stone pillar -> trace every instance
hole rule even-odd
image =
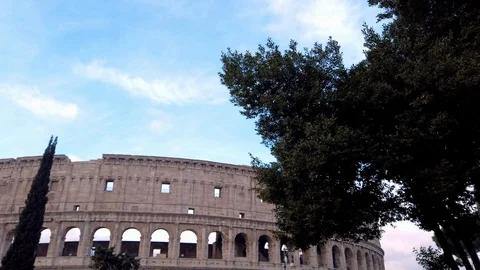
[[[250,261],[253,262],[258,262],[258,243],[257,239],[249,239],[249,240],[247,243],[247,258],[250,258]]]
[[[5,225],[1,225],[3,226],[0,226],[0,256],[1,254],[3,259],[4,253],[4,252],[6,253],[7,252],[3,250],[6,244],[7,239],[6,238],[8,232],[6,232],[6,230]]]
[[[325,244],[325,251],[322,255],[327,268],[333,268],[333,261],[332,252],[332,248],[331,244],[327,243],[329,244]]]
[[[82,232],[81,230],[79,245],[78,247],[77,256],[81,257],[85,257],[88,256],[89,252],[88,251],[90,248],[92,241],[90,226],[90,221],[86,221],[84,224]]]
[[[281,254],[280,250],[281,246],[280,247],[280,242],[281,241],[272,239],[270,244],[270,241],[269,244],[269,261],[276,264],[280,264],[281,262]]]
[[[59,222],[56,222],[55,226],[51,230],[51,234],[49,246],[47,252],[47,257],[56,257],[61,255],[62,250],[63,246],[62,241],[64,239],[63,235],[59,235],[61,234],[61,226]]]
[[[139,250],[139,257],[143,258],[147,258],[150,257],[150,243],[151,237],[148,231],[146,230],[145,229],[142,233],[141,238]]]
[[[339,253],[340,257],[340,268],[343,269],[347,269],[346,255],[345,250],[345,248],[342,244],[340,247],[339,245],[340,255]]]
[[[172,236],[170,236],[169,242],[169,246],[168,257],[174,259],[178,259],[180,254],[180,237],[178,229],[178,227],[172,232]]]
[[[317,266],[318,264],[316,254],[316,246],[313,246],[305,251],[303,256],[304,258],[304,265]]]
[[[119,254],[121,250],[122,233],[123,233],[122,229],[120,227],[120,223],[118,222],[115,223],[114,231],[111,235],[110,247],[114,247],[114,252],[117,254]]]
[[[197,236],[197,258],[201,260],[206,260],[208,257],[208,238],[206,228],[207,227],[203,227],[200,232],[200,237]]]
[[[224,248],[225,250],[223,254],[223,259],[231,262],[235,260],[234,245],[235,236],[232,230],[232,228],[229,228],[228,233],[224,240]]]

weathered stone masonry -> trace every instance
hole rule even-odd
[[[143,269],[282,269],[285,261],[288,269],[325,269],[384,270],[383,253],[378,240],[352,243],[331,240],[324,245],[313,247],[305,251],[281,252],[281,242],[274,238],[272,232],[276,229],[271,205],[262,202],[253,190],[255,183],[251,167],[196,160],[146,156],[104,155],[102,159],[82,162],[71,162],[67,156],[57,155],[53,166],[49,196],[42,237],[37,254],[36,269],[87,269],[95,245],[114,246],[117,252],[132,252],[139,255]],[[13,231],[33,179],[38,169],[41,157],[23,157],[15,159],[0,159],[0,254],[4,254],[12,241]]]

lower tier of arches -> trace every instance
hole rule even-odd
[[[141,259],[142,269],[279,269],[285,266],[289,269],[330,269],[353,270],[384,270],[383,251],[376,244],[368,242],[352,243],[337,241],[330,241],[323,245],[313,247],[307,250],[289,250],[278,240],[273,237],[274,224],[253,221],[224,220],[220,221],[204,219],[200,222],[191,216],[178,216],[175,222],[162,222],[162,218],[148,222],[137,221],[132,215],[131,221],[120,221],[113,215],[89,215],[89,219],[68,217],[64,219],[58,214],[52,218],[46,218],[37,252],[36,269],[88,269],[90,258],[94,253],[97,246],[114,247],[117,253],[124,252],[135,254]],[[13,240],[13,232],[15,225],[13,217],[0,223],[0,238],[2,242],[0,246],[0,254],[4,254]]]

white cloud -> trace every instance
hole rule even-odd
[[[413,247],[418,249],[422,246],[435,246],[435,244],[431,238],[433,233],[420,230],[417,226],[410,222],[405,221],[395,223],[395,228],[390,226],[384,228],[385,232],[382,237],[381,244],[385,252],[385,269],[404,270],[420,270],[423,268],[417,264],[413,251]]]
[[[191,76],[174,76],[166,75],[152,80],[148,80],[141,77],[128,74],[120,70],[104,66],[102,63],[95,61],[89,64],[78,64],[73,67],[74,74],[85,77],[89,79],[96,80],[118,86],[132,95],[150,99],[155,102],[163,104],[177,104],[200,103],[216,103],[223,102],[228,100],[227,91],[222,88],[220,84],[217,76],[203,76],[199,75]]]
[[[148,128],[152,131],[159,133],[160,132],[164,132],[170,130],[173,126],[172,124],[173,120],[173,116],[170,114],[160,110],[156,109],[151,109],[150,111],[149,109],[149,114],[153,116],[154,119],[149,122],[149,124]]]
[[[83,160],[81,158],[77,156],[72,154],[69,154],[67,155],[72,162],[81,161]]]
[[[78,114],[78,108],[77,104],[64,102],[43,95],[37,88],[18,85],[0,85],[0,94],[4,95],[19,106],[29,111],[35,115],[42,118],[53,117],[58,117],[68,119],[74,119]]]
[[[278,35],[287,36],[290,38],[310,43],[317,42],[324,43],[330,35],[331,37],[339,42],[349,61],[357,61],[363,58],[363,44],[364,40],[361,32],[363,21],[375,19],[375,8],[369,8],[365,1],[361,2],[354,0],[304,0],[300,1],[294,0],[266,0],[268,14],[271,15],[271,21],[265,26],[266,30]]]

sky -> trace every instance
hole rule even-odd
[[[0,122],[2,133],[0,158],[41,155],[51,134],[60,137],[56,153],[67,154],[73,161],[97,159],[104,153],[164,156],[200,159],[246,165],[250,163],[249,153],[265,161],[273,160],[267,148],[261,144],[261,138],[256,134],[254,122],[244,118],[229,100],[228,90],[220,84],[218,73],[221,69],[220,55],[229,48],[240,51],[255,50],[259,44],[265,44],[269,36],[284,49],[291,39],[298,41],[301,47],[312,47],[314,42],[325,43],[330,35],[341,44],[346,66],[357,62],[363,58],[363,40],[361,29],[364,22],[379,29],[375,16],[380,10],[368,6],[366,0],[108,0],[60,1],[0,0]],[[410,223],[401,221],[395,228],[387,227],[381,242],[385,251],[386,269],[401,270],[422,269],[416,264],[411,248],[431,244],[431,234],[421,231]]]

